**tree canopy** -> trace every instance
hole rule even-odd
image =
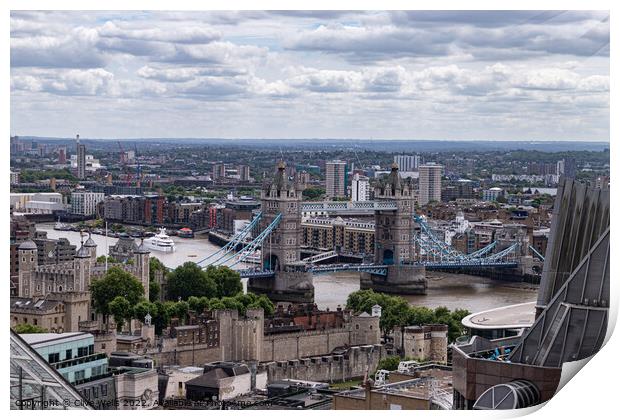
[[[144,289],[138,278],[118,267],[111,267],[108,271],[102,278],[92,282],[90,288],[92,297],[96,311],[102,314],[107,315],[112,314],[109,305],[115,298],[121,296],[125,298],[132,307],[140,301],[144,296]]]
[[[242,292],[243,288],[239,274],[226,266],[221,266],[217,267],[209,265],[206,271],[207,277],[213,279],[216,285],[216,296],[221,298],[224,297],[231,297],[237,295],[238,293]]]
[[[129,301],[123,296],[117,296],[108,304],[108,308],[110,312],[114,317],[114,319],[117,325],[117,331],[121,330],[123,325],[123,321],[131,319],[133,314],[132,307]]]
[[[48,330],[37,325],[27,324],[18,324],[13,327],[12,327],[15,332],[19,334],[44,333],[48,332]]]
[[[191,296],[199,296],[216,297],[217,286],[213,278],[209,277],[198,265],[192,262],[186,262],[169,273],[167,285],[168,287],[168,298],[175,301],[179,298],[186,300]]]
[[[439,307],[434,310],[426,307],[412,306],[403,298],[399,296],[393,296],[368,290],[360,290],[350,294],[347,300],[346,308],[359,312],[364,311],[370,313],[373,305],[377,304],[382,307],[382,313],[380,324],[382,331],[386,334],[394,330],[395,327],[400,326],[435,324],[446,324],[448,327],[448,338],[451,343],[454,340],[465,333],[461,320],[471,312],[464,309],[456,309],[452,311],[445,307]]]
[[[216,298],[233,297],[244,290],[243,289],[239,274],[227,267],[218,267],[210,266],[205,270],[192,262],[186,262],[186,263],[172,271],[168,275],[168,298],[175,301],[179,298],[186,301],[190,296],[199,297]]]

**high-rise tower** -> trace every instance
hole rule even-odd
[[[76,137],[77,159],[77,175],[78,179],[82,180],[86,178],[86,149],[85,145],[80,143],[79,133]]]

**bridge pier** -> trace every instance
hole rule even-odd
[[[310,303],[314,302],[314,287],[312,281],[312,273],[305,271],[276,271],[272,277],[252,278],[248,279],[248,292],[252,292],[258,294],[264,294],[275,302],[280,301],[298,303]]]
[[[415,295],[425,295],[427,286],[426,274],[426,270],[424,266],[410,265],[392,265],[387,267],[387,276],[383,276],[369,273],[361,273],[360,280],[360,289],[370,289],[377,292],[392,294]]]

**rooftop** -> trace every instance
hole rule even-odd
[[[533,324],[535,316],[535,306],[536,302],[527,302],[527,303],[512,305],[493,309],[472,314],[466,317],[461,321],[464,326],[468,328],[479,329],[494,329],[517,328],[528,328]]]
[[[48,344],[52,342],[61,340],[64,341],[71,341],[77,339],[89,338],[93,338],[92,334],[83,332],[68,332],[66,333],[46,333],[24,334],[20,334],[20,336],[24,341],[30,345],[35,347],[40,344]]]

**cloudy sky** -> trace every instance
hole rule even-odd
[[[609,17],[607,12],[449,12],[125,12],[12,12],[11,20],[11,134],[97,138],[168,137],[279,138],[474,139],[522,140],[609,140]]]

